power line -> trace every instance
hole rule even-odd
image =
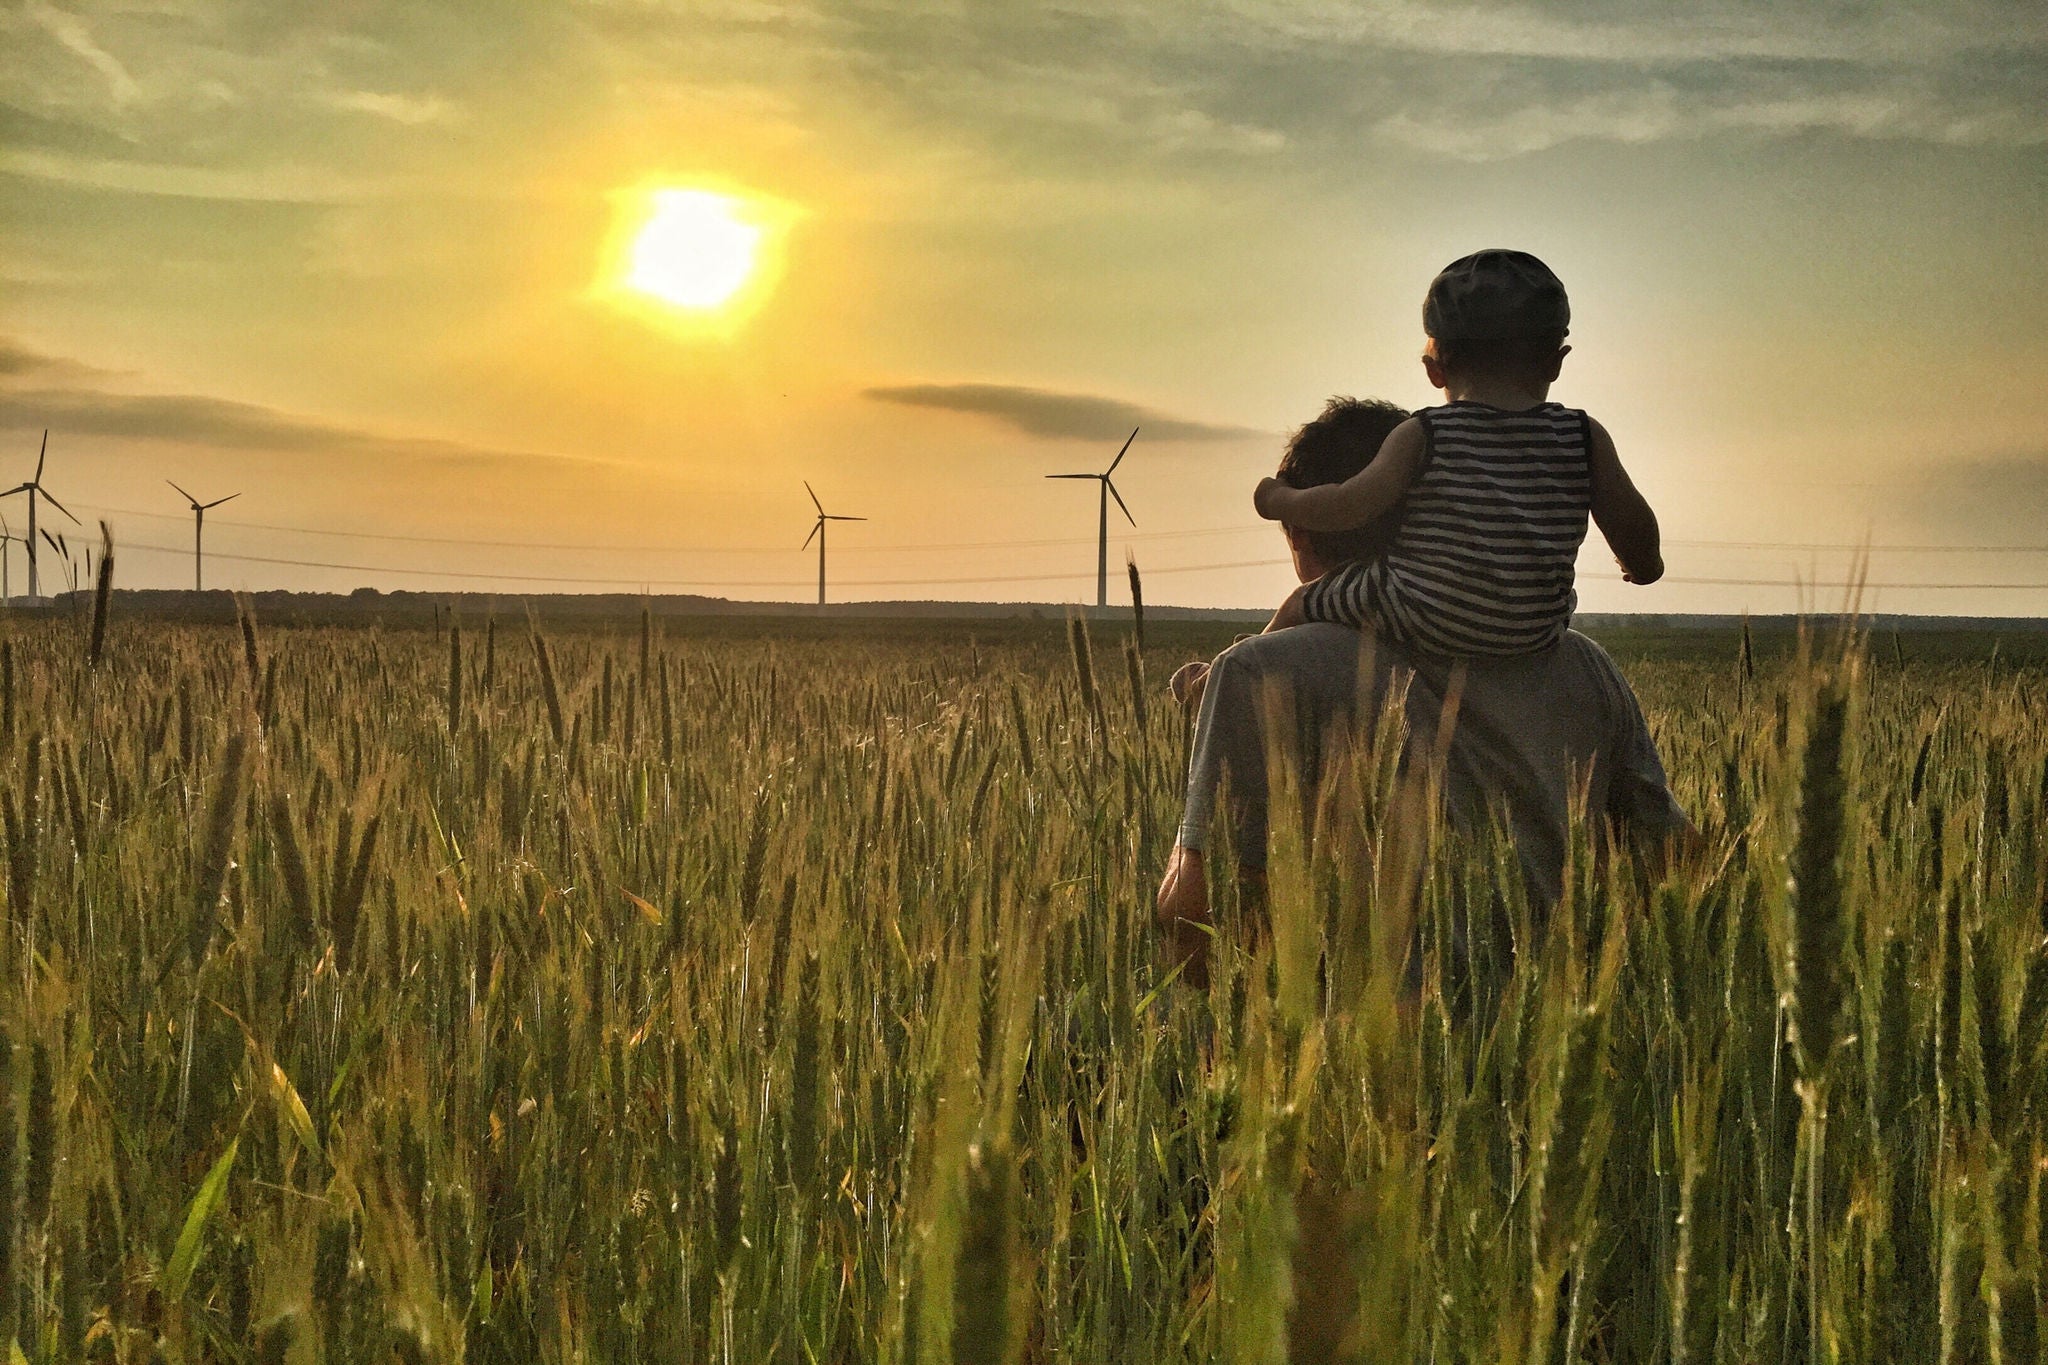
[[[1879,544],[1860,542],[1787,542],[1671,539],[1662,542],[1666,545],[1687,548],[1732,549],[1786,551],[1825,551],[1889,553],[2048,553],[2048,544],[2024,545],[1963,546],[1932,544]]]
[[[500,540],[341,530],[221,519],[208,523],[216,527],[335,538],[500,549],[681,554],[790,554],[785,545],[700,546],[648,543],[543,542],[528,540]],[[2048,554],[2048,543],[1995,545],[1883,544],[1860,542],[1796,542],[1681,539],[1666,539],[1665,545],[1683,548],[1757,550],[1761,551],[1982,554]],[[839,546],[840,553],[879,553],[1064,547],[1095,544],[1096,537],[1058,537],[1031,539]],[[1272,532],[1269,523],[1253,523],[1152,532],[1126,532],[1120,540],[1146,542]],[[91,512],[184,522],[187,514],[79,504]]]
[[[421,577],[452,578],[591,586],[728,588],[813,587],[816,579],[701,580],[695,579],[660,579],[637,576],[593,577],[547,573],[523,574],[452,569],[423,569],[385,565],[309,560],[208,551],[207,559],[282,566],[315,568]],[[1093,580],[1094,573],[1031,573],[1031,574],[836,580],[835,587],[938,586],[962,584]],[[1150,576],[1283,565],[1290,561],[1270,559],[1199,565],[1177,566],[1144,571]],[[191,554],[190,548],[136,542],[117,546],[117,550],[138,550],[183,556]]]
[[[528,540],[497,540],[338,530],[220,519],[208,522],[209,526],[300,535],[464,547],[591,552],[628,552],[681,554],[790,554],[788,545],[704,546],[646,543],[543,542]],[[835,552],[889,553],[900,551],[946,551],[1054,547],[1095,544],[1096,537],[1065,537],[1036,539],[843,546],[835,547]],[[1149,541],[1269,531],[1264,523],[1244,525],[1128,534],[1122,539]],[[188,515],[80,504],[86,511],[182,522]]]
[[[813,586],[814,579],[711,580],[573,576],[554,574],[519,574],[451,569],[433,569],[211,552],[209,558],[247,563],[420,577],[624,587],[709,588],[801,588]],[[1677,585],[1772,587],[1813,589],[1846,588],[1905,590],[2048,591],[2048,582],[1989,582],[1951,583],[1721,577],[1666,576],[1659,582]],[[1051,573],[841,580],[836,586],[856,588],[1079,581],[1095,578],[1094,573]],[[1289,559],[1269,558],[1143,569],[1147,577],[1288,566]],[[137,542],[116,548],[185,556],[187,548]],[[1583,574],[1581,578],[1603,581],[1624,581],[1616,574]]]

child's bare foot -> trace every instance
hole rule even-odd
[[[1193,661],[1183,665],[1173,674],[1169,682],[1169,689],[1175,701],[1184,707],[1193,708],[1199,704],[1210,666],[1207,662]]]

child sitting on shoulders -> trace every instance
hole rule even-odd
[[[1542,651],[1563,636],[1575,607],[1574,564],[1590,520],[1599,527],[1629,582],[1651,584],[1664,573],[1656,514],[1632,484],[1606,431],[1585,413],[1547,400],[1565,357],[1570,309],[1562,284],[1543,263],[1527,253],[1489,249],[1453,262],[1433,280],[1424,303],[1425,372],[1447,400],[1397,425],[1367,467],[1342,483],[1300,488],[1268,477],[1254,495],[1259,515],[1305,532],[1336,533],[1392,520],[1383,549],[1333,570],[1289,596],[1273,627],[1323,620],[1368,629],[1424,653],[1452,657],[1517,655]]]

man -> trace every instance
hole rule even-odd
[[[1266,826],[1266,693],[1276,687],[1289,695],[1298,730],[1286,747],[1300,765],[1304,790],[1313,790],[1324,735],[1362,715],[1368,724],[1392,689],[1405,682],[1404,707],[1411,753],[1432,753],[1447,697],[1459,699],[1444,755],[1443,790],[1452,820],[1471,826],[1500,806],[1533,894],[1547,902],[1560,896],[1574,796],[1583,791],[1586,813],[1646,843],[1695,839],[1696,833],[1671,792],[1633,691],[1601,647],[1574,631],[1541,653],[1471,661],[1434,660],[1336,625],[1312,624],[1276,630],[1238,642],[1205,668],[1196,664],[1175,677],[1176,691],[1200,696],[1187,799],[1178,835],[1155,906],[1172,955],[1188,961],[1192,979],[1203,977],[1208,909],[1205,856],[1217,791],[1228,774],[1240,859],[1251,873],[1263,868]],[[1338,398],[1291,440],[1277,476],[1296,488],[1343,481],[1370,461],[1386,428],[1406,416],[1393,406]],[[1298,578],[1305,583],[1372,549],[1379,527],[1325,536],[1284,527]]]

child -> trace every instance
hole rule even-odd
[[[1414,649],[1450,658],[1535,653],[1561,639],[1575,606],[1574,563],[1591,514],[1630,582],[1650,584],[1663,574],[1657,518],[1629,479],[1605,430],[1585,413],[1546,400],[1567,352],[1569,305],[1562,285],[1544,263],[1523,252],[1488,249],[1452,263],[1432,282],[1424,304],[1426,374],[1448,402],[1419,412],[1392,431],[1368,467],[1342,483],[1297,489],[1268,477],[1254,495],[1259,514],[1305,532],[1355,529],[1395,511],[1396,528],[1381,554],[1341,566],[1295,592],[1274,619],[1275,627],[1316,619],[1369,628]]]

